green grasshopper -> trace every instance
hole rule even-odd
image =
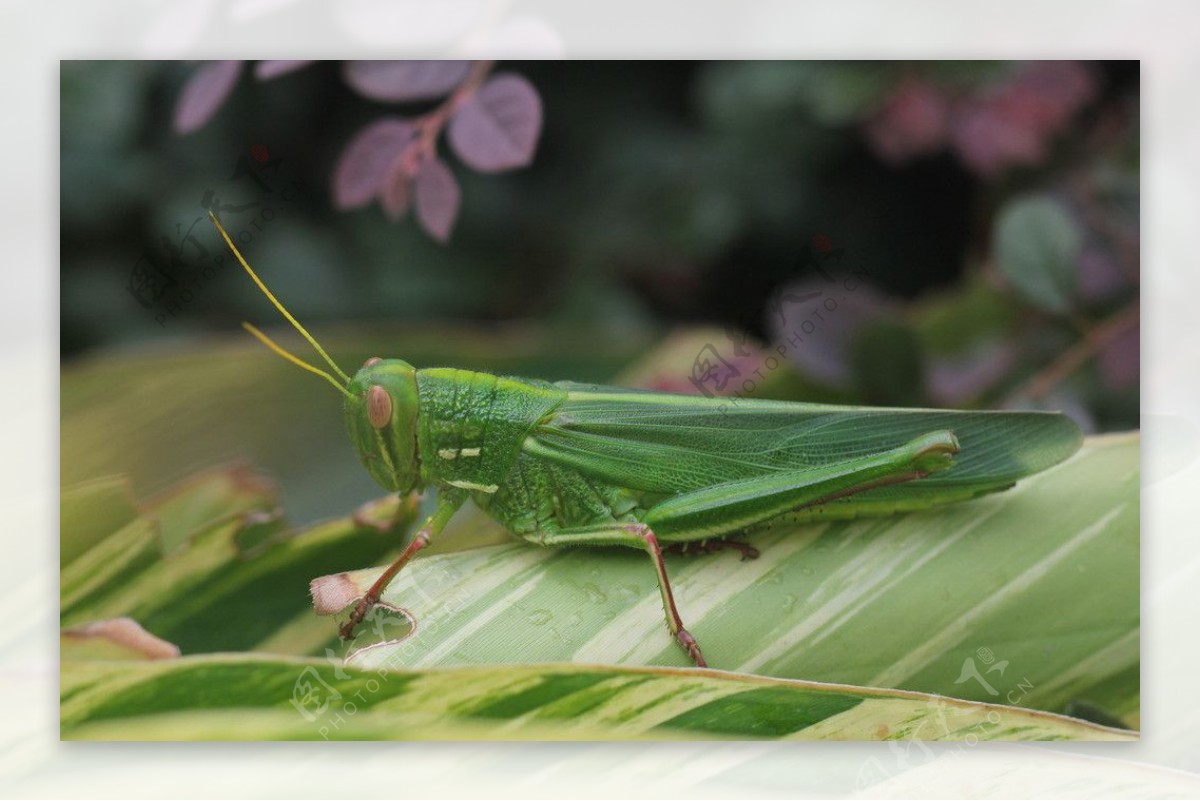
[[[256,275],[215,216],[209,214],[234,255],[267,298],[328,363],[340,380],[285,351],[248,322],[244,327],[280,356],[330,382],[344,397],[344,421],[365,469],[385,490],[402,494],[435,486],[436,506],[403,552],[358,601],[339,635],[348,640],[397,573],[438,534],[468,499],[512,533],[542,546],[626,546],[646,552],[655,568],[669,631],[697,666],[707,666],[698,643],[687,630],[674,601],[663,557],[664,544],[721,543],[730,535],[780,520],[799,522],[892,514],[970,499],[1011,487],[1015,481],[1053,466],[1077,451],[1082,435],[1070,418],[1058,413],[877,408],[758,400],[739,401],[564,382],[555,383],[451,368],[417,369],[401,359],[369,358],[353,377],[347,376]],[[742,543],[728,543],[750,556],[755,551]]]

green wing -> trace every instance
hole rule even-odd
[[[1072,455],[1081,444],[1081,432],[1070,418],[1057,413],[882,408],[696,397],[562,382],[568,398],[525,440],[524,452],[572,468],[595,479],[655,495],[670,495],[777,471],[795,471],[844,461],[900,446],[921,435],[940,430],[952,430],[962,447],[952,468],[921,480],[875,489],[827,504],[827,511],[846,516],[920,508],[1007,488],[1020,478],[1045,470]]]

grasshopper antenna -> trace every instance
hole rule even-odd
[[[243,327],[274,352],[285,359],[302,368],[327,380],[340,392],[348,397],[354,397],[343,386],[336,381],[332,375],[303,361],[274,342],[261,331],[248,322],[242,322]]]
[[[338,366],[318,343],[291,314],[267,287],[246,261],[215,214],[210,210],[208,214],[214,225],[243,268],[259,288],[279,311],[325,360],[344,383],[349,384],[350,378]],[[311,366],[284,350],[251,325],[244,323],[245,327],[261,341],[278,354],[309,371],[328,378],[343,394],[347,394],[344,388],[336,383],[330,375]]]

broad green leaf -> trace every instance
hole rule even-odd
[[[82,361],[63,367],[61,383],[61,483],[65,487],[113,475],[127,475],[137,498],[166,490],[199,471],[243,458],[274,479],[289,519],[305,523],[345,514],[382,492],[362,469],[342,422],[342,397],[319,380],[270,353],[247,334],[230,335],[225,344],[198,349],[163,352],[145,351]],[[378,327],[354,331],[323,328],[317,333],[331,354],[344,368],[359,365],[370,356],[397,356],[419,366],[450,365],[552,379],[606,381],[645,347],[644,339],[563,334],[552,338],[521,328],[483,334],[458,329]],[[267,331],[289,346],[294,332]],[[262,299],[249,314],[273,314]]]
[[[335,656],[321,664],[267,659],[263,655],[191,657],[148,664],[113,651],[71,643],[63,649],[63,732],[65,737],[106,739],[281,738],[303,737],[452,739],[767,736],[818,738],[1104,738],[1123,735],[1065,719],[959,701],[869,689],[788,682],[773,684],[758,675],[807,660],[844,680],[863,673],[863,641],[886,647],[868,621],[854,619],[855,606],[841,603],[848,638],[866,638],[846,646],[861,658],[835,663],[845,655],[811,636],[802,659],[776,654],[768,670],[743,663],[739,674],[634,668],[639,661],[684,664],[663,628],[651,571],[641,555],[594,551],[560,552],[520,545],[481,548],[416,561],[403,579],[407,604],[420,621],[416,636],[355,653],[347,670]],[[77,561],[113,554],[110,541],[126,546],[133,531],[154,547],[155,515],[189,510],[197,528],[168,559],[150,546],[112,591],[81,601],[73,615],[88,622],[130,614],[152,634],[182,645],[185,652],[246,648],[319,652],[332,643],[331,621],[298,611],[305,603],[302,587],[318,567],[363,558],[385,562],[387,554],[368,551],[374,530],[341,519],[286,537],[277,532],[244,551],[237,544],[246,517],[215,515],[206,503],[239,485],[221,472],[195,480],[145,506],[141,517],[101,542]],[[755,647],[764,666],[772,657],[768,631],[796,622],[776,609],[786,572],[802,584],[841,550],[853,576],[869,579],[880,567],[871,560],[881,552],[895,565],[916,554],[918,566],[938,563],[920,556],[920,537],[894,529],[885,541],[844,529],[825,555],[816,543],[833,532],[818,529],[807,535],[780,532],[759,561],[742,563],[726,557],[674,559],[681,605],[709,608],[694,627],[715,663],[735,648]],[[398,668],[415,690],[402,702],[381,695],[360,717],[325,733],[288,704],[308,667],[348,698],[361,688],[338,685],[339,676],[381,683],[380,668]],[[1136,719],[1137,657],[1135,635],[1131,651],[1121,641],[1056,678],[1059,685],[1074,683],[1071,707]],[[1026,652],[1020,642],[994,640],[990,662],[977,647],[972,654],[982,676],[1004,692],[998,700],[1034,706],[1044,675],[989,672],[987,668]],[[1097,458],[1089,469],[1114,477],[1122,455],[1136,454],[1136,438],[1091,440],[1080,456],[1045,477]],[[837,621],[826,611],[856,585],[818,587],[810,634]],[[589,665],[515,666],[504,662],[561,659],[563,642],[575,661],[631,663],[624,668]],[[909,621],[883,621],[911,641],[929,630],[909,600]],[[1099,693],[1087,667],[1101,665],[1126,658],[1125,669],[1109,672]],[[942,682],[950,692],[969,696],[973,686],[956,673]],[[534,710],[526,707],[532,685],[549,689]],[[480,608],[470,595],[490,590],[502,592]],[[1026,546],[1012,531],[999,531],[1011,549]],[[640,701],[648,717],[618,714]],[[1091,577],[1121,596],[1119,585],[1093,572]],[[1076,564],[1092,572],[1106,567],[1089,557]],[[571,642],[599,622],[591,643]],[[1060,638],[1077,659],[1079,637]],[[466,670],[431,665],[488,662]],[[999,600],[990,604],[1012,615],[1021,611]],[[616,625],[626,634],[605,639],[604,629]],[[926,523],[936,541],[946,531]],[[663,718],[659,695],[674,714]],[[530,583],[531,568],[547,574]],[[1022,498],[1028,489],[996,498]],[[953,557],[953,541],[940,550]],[[1041,631],[1026,632],[1037,644]],[[862,590],[881,589],[867,580]]]
[[[287,529],[273,488],[245,469],[211,471],[167,490],[201,464],[225,463],[245,453],[266,463],[284,491],[282,507],[306,519],[350,512],[366,498],[377,497],[344,439],[336,395],[314,389],[311,377],[248,347],[177,357],[143,356],[68,369],[63,376],[63,478],[94,483],[63,490],[63,623],[72,630],[125,616],[184,652],[183,659],[151,662],[101,642],[70,637],[63,647],[64,737],[105,739],[319,737],[289,703],[298,671],[314,666],[333,686],[341,663],[334,621],[312,614],[307,582],[322,574],[371,566],[350,581],[375,576],[401,543],[404,532],[376,530],[389,504],[375,506],[370,526],[342,517],[297,532]],[[1138,725],[1136,439],[1091,439],[1078,457],[1010,492],[929,514],[765,532],[754,536],[765,555],[756,562],[738,562],[734,554],[672,558],[669,564],[683,612],[714,665],[745,672],[719,675],[728,681],[761,681],[763,675],[934,691],[943,695],[1062,711]],[[666,634],[652,571],[645,556],[632,552],[548,550],[516,541],[470,507],[401,578],[390,597],[419,621],[415,636],[351,656],[352,666],[388,662],[435,696],[463,700],[548,673],[565,686],[607,669],[620,690],[630,671],[687,664]],[[378,704],[345,725],[336,737],[491,738],[755,736],[749,733],[591,725],[565,723],[549,711],[490,718],[424,708],[411,699]],[[619,364],[617,355],[579,367],[576,344],[535,362],[518,337],[485,344],[467,336],[448,345],[406,339],[404,353],[426,348],[423,363],[456,363],[527,375],[603,380]],[[866,718],[809,727],[797,737],[934,737],[930,722],[885,691],[889,703]],[[287,665],[283,693],[247,702],[221,666],[246,661]],[[341,349],[339,361],[400,352],[382,340]],[[378,615],[373,621],[388,640],[407,632],[403,615]],[[123,689],[122,681],[159,690],[170,709]],[[273,660],[268,654],[325,654],[331,662]],[[127,707],[96,715],[90,706],[121,698]],[[469,675],[479,678],[455,695],[443,686]],[[969,658],[997,696],[964,671]],[[1036,736],[1093,737],[1090,728]],[[132,495],[124,479],[94,480],[113,473],[131,473]],[[137,506],[131,498],[166,490]],[[523,668],[511,662],[562,663]]]
[[[384,560],[401,544],[400,531],[381,531],[344,519],[289,534],[275,512],[272,488],[243,467],[205,473],[147,503],[138,516],[96,543],[61,571],[61,623],[68,629],[113,618],[131,617],[154,635],[176,644],[186,653],[259,647],[286,653],[310,653],[331,643],[336,635],[309,613],[308,581],[331,564],[347,566]],[[70,488],[63,492],[63,537],[71,541],[79,539],[74,529],[86,521],[86,502],[96,494]],[[404,518],[410,522],[418,511],[414,502],[405,503]],[[397,505],[393,501],[384,512],[393,513]],[[172,548],[163,547],[168,538],[175,542]]]
[[[66,739],[623,739],[737,738],[935,740],[1134,740],[1135,734],[1044,713],[917,694],[783,680],[710,671],[563,665],[483,667],[419,671],[360,670],[326,662],[219,655],[149,663],[67,663],[62,674],[61,734]]]
[[[1059,201],[1049,197],[1033,196],[1012,201],[1003,208],[996,219],[993,234],[996,261],[1015,287],[1035,303],[1049,311],[1064,313],[1068,311],[1077,283],[1077,261],[1082,243],[1082,233],[1077,222]]]
[[[60,565],[65,566],[106,536],[132,522],[138,516],[127,478],[117,476],[96,479],[62,490],[60,504],[61,514]]]
[[[888,404],[909,407],[926,407],[930,405],[924,386],[924,354],[918,338],[909,326],[898,321],[882,320],[868,324],[853,337],[850,350],[850,359],[856,378],[856,384],[868,403],[883,405]]]
[[[1001,337],[1013,337],[1019,322],[1019,314],[1005,293],[987,281],[982,271],[972,270],[959,285],[924,296],[914,304],[911,319],[922,345],[929,353],[940,356],[967,354],[977,345]]]
[[[1058,711],[1083,701],[1134,725],[1139,707],[1139,439],[1135,434],[1090,438],[1077,456],[1002,493],[932,511],[886,518],[780,528],[747,538],[763,553],[759,559],[740,562],[734,554],[669,558],[668,567],[681,613],[713,667],[772,676],[911,690]],[[566,550],[515,543],[418,560],[402,572],[383,597],[419,621],[410,637],[399,615],[376,617],[376,630],[392,642],[351,653],[350,663],[368,667],[386,664],[407,668],[517,662],[684,666],[688,659],[667,634],[651,563],[643,553],[610,549]],[[375,568],[341,577],[347,598],[364,589],[381,571]]]

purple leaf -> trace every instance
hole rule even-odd
[[[491,78],[459,108],[450,121],[448,136],[450,144],[465,164],[480,172],[498,172],[528,165],[532,160],[542,126],[542,102],[536,90],[524,77],[507,72]]]
[[[1036,164],[1044,158],[1046,146],[1038,132],[1032,127],[1009,115],[1004,107],[993,99],[977,101],[967,101],[960,106],[951,124],[951,140],[959,156],[972,171],[984,176],[995,176],[1010,166]]]
[[[1102,301],[1111,297],[1128,286],[1128,281],[1119,264],[1115,254],[1096,246],[1085,246],[1078,259],[1079,281],[1080,293],[1085,300],[1091,302]]]
[[[1140,375],[1140,329],[1136,326],[1131,326],[1119,334],[1099,352],[1099,364],[1105,384],[1112,389],[1122,389],[1136,383]]]
[[[979,344],[965,353],[952,357],[942,357],[935,360],[930,366],[928,374],[928,387],[931,399],[940,407],[955,407],[975,398],[996,384],[1008,374],[1017,361],[1015,348],[1008,342],[994,340]]]
[[[869,119],[865,127],[867,136],[877,153],[891,163],[899,164],[921,155],[938,151],[944,144],[947,134],[950,110],[949,99],[939,86],[913,78],[904,80],[896,87],[873,117]]]
[[[254,70],[255,77],[259,80],[269,80],[296,71],[314,63],[312,60],[264,60],[257,63]]]
[[[344,80],[358,93],[370,99],[380,101],[413,101],[434,99],[446,95],[463,81],[470,70],[471,61],[414,60],[410,61],[348,61],[343,66]]]
[[[410,178],[405,159],[401,156],[392,166],[379,194],[381,203],[388,218],[394,222],[399,221],[407,214],[411,199]]]
[[[888,320],[896,315],[895,303],[868,284],[859,284],[852,292],[844,293],[842,285],[815,276],[787,284],[774,298],[769,311],[769,324],[773,342],[787,346],[786,357],[805,375],[832,387],[849,388],[854,380],[851,351],[855,337],[872,322]],[[833,308],[825,303],[834,300]]]
[[[453,174],[447,165],[439,159],[433,158],[423,163],[416,177],[415,184],[416,213],[419,221],[428,233],[440,242],[447,242],[460,208],[461,192]]]
[[[954,146],[967,166],[981,175],[995,175],[1012,166],[1037,164],[1047,157],[1051,137],[1062,131],[1076,112],[1093,98],[1097,90],[1097,81],[1090,68],[1082,63],[1065,61],[1030,62],[1008,81],[976,94],[962,103],[955,111],[951,134]]]
[[[207,61],[193,74],[184,87],[176,104],[173,123],[176,131],[182,134],[190,133],[204,126],[222,105],[233,89],[241,72],[242,61]]]
[[[392,166],[412,141],[415,133],[414,125],[400,118],[385,118],[365,127],[353,138],[340,155],[334,172],[333,187],[334,203],[337,208],[344,210],[361,207],[375,198],[381,190]]]

